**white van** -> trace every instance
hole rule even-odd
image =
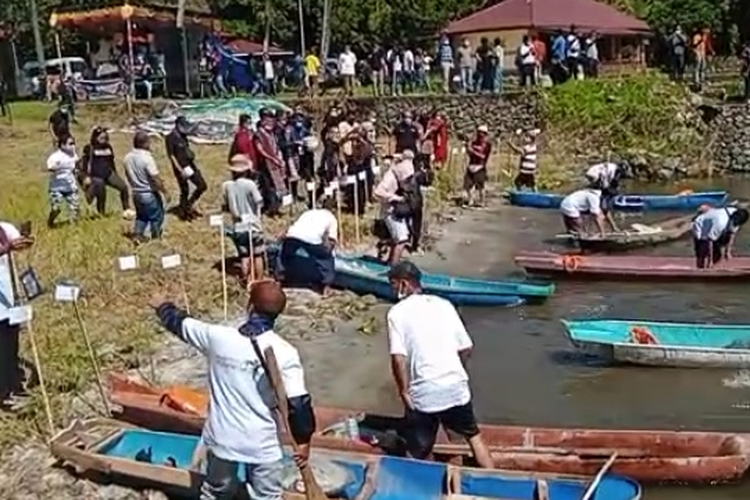
[[[46,75],[53,80],[63,77],[71,76],[76,80],[82,80],[88,71],[89,66],[83,57],[64,57],[62,58],[50,59],[45,61]],[[19,97],[28,97],[39,93],[43,87],[41,80],[42,77],[38,61],[31,61],[24,64],[22,68],[21,83],[18,88]]]

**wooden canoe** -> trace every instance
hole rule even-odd
[[[669,280],[676,281],[740,281],[750,279],[750,257],[736,257],[728,261],[723,261],[709,269],[697,269],[694,257],[678,257],[614,255],[569,255],[546,252],[522,252],[515,257],[515,263],[532,275],[566,277],[572,279],[581,279],[659,281]]]
[[[483,470],[389,456],[379,456],[325,449],[314,449],[310,464],[333,467],[339,471],[335,480],[322,485],[329,497],[344,500],[509,500],[581,500],[589,485],[590,477],[493,470]],[[196,436],[150,431],[109,420],[96,419],[85,422],[76,422],[53,438],[50,445],[53,456],[81,472],[98,472],[129,486],[157,489],[169,493],[196,498],[203,478],[202,470],[192,469],[192,462],[199,440]],[[638,500],[642,494],[640,485],[630,479],[607,474],[593,488],[593,498],[612,500]],[[287,454],[282,475],[285,500],[303,500],[305,496],[296,491],[293,463]],[[246,497],[246,488],[239,488],[239,497]]]
[[[546,428],[482,425],[481,429],[485,440],[491,448],[496,467],[510,470],[589,475],[594,475],[614,451],[620,455],[613,467],[613,472],[644,482],[714,483],[738,481],[750,466],[750,434],[700,432]],[[316,407],[318,429],[323,429],[314,437],[313,445],[317,447],[371,454],[402,454],[403,450],[401,437],[403,428],[402,418],[361,413],[353,410]],[[161,401],[167,389],[152,388],[140,381],[113,373],[110,377],[110,400],[118,408],[116,418],[151,429],[196,434],[201,434],[203,415],[187,413],[164,405]],[[470,451],[466,445],[459,444],[441,431],[435,450],[435,459],[460,464],[470,464]],[[357,441],[325,432],[351,416],[359,416],[361,429],[370,430],[362,433],[366,439]]]
[[[682,217],[669,219],[649,226],[641,227],[634,225],[632,231],[613,232],[602,234],[556,234],[556,240],[576,245],[584,252],[597,253],[609,253],[620,252],[640,248],[660,245],[680,239],[690,234],[693,216]]]

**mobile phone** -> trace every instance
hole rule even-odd
[[[32,233],[32,225],[31,221],[24,221],[20,226],[19,231],[21,235],[25,237],[30,238]]]

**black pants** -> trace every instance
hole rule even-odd
[[[208,188],[200,170],[194,165],[190,166],[194,173],[190,178],[184,178],[175,168],[174,172],[179,188],[179,208],[180,215],[184,218],[189,218],[194,205]],[[190,195],[190,184],[192,183],[194,187],[193,193]]]
[[[535,85],[535,64],[522,64],[520,68],[520,84],[523,88],[528,85]]]
[[[281,271],[283,275],[283,282],[288,285],[307,286],[314,288],[323,288],[333,284],[335,277],[335,260],[330,249],[324,245],[313,245],[295,238],[285,238],[282,244],[280,256]]]
[[[20,365],[19,352],[19,326],[15,325],[10,325],[8,320],[0,322],[0,399],[5,399],[13,393],[22,391],[23,376],[23,372]]]
[[[718,263],[723,257],[723,252],[729,243],[730,236],[729,232],[715,241],[712,246],[708,240],[699,240],[694,238],[694,251],[696,259],[696,267],[700,269],[704,269],[708,267],[709,263],[714,264]]]
[[[7,114],[7,108],[6,99],[4,95],[2,90],[0,90],[0,116],[5,117]]]
[[[418,210],[414,211],[409,221],[410,230],[411,238],[411,251],[413,252],[418,250],[420,246],[422,234],[423,224],[423,205]]]
[[[263,213],[270,216],[275,216],[279,214],[282,205],[282,201],[277,192],[271,173],[265,165],[261,165],[258,171],[258,187],[261,193],[263,200]]]
[[[516,190],[521,190],[526,189],[535,190],[536,188],[535,175],[530,173],[518,173],[514,180],[514,186]]]
[[[684,77],[686,63],[684,54],[673,54],[672,59],[672,76],[673,80],[678,81],[683,81]]]
[[[98,214],[103,214],[106,212],[107,190],[107,186],[113,187],[119,192],[122,209],[124,211],[130,209],[130,202],[128,189],[124,181],[116,172],[112,172],[106,179],[103,178],[91,177],[91,182],[86,191],[86,198],[88,204],[95,200]]]
[[[435,413],[427,413],[416,410],[407,410],[405,418],[407,447],[410,455],[416,459],[427,459],[432,452],[440,425],[468,440],[479,434],[479,429],[474,415],[473,406],[471,402],[464,405],[452,407]]]
[[[743,81],[744,79],[744,99],[746,100],[750,100],[750,72],[749,72],[744,75]]]

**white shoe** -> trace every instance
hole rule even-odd
[[[128,210],[123,211],[122,215],[123,219],[130,220],[134,219],[136,215],[135,211],[131,209],[126,209]]]

